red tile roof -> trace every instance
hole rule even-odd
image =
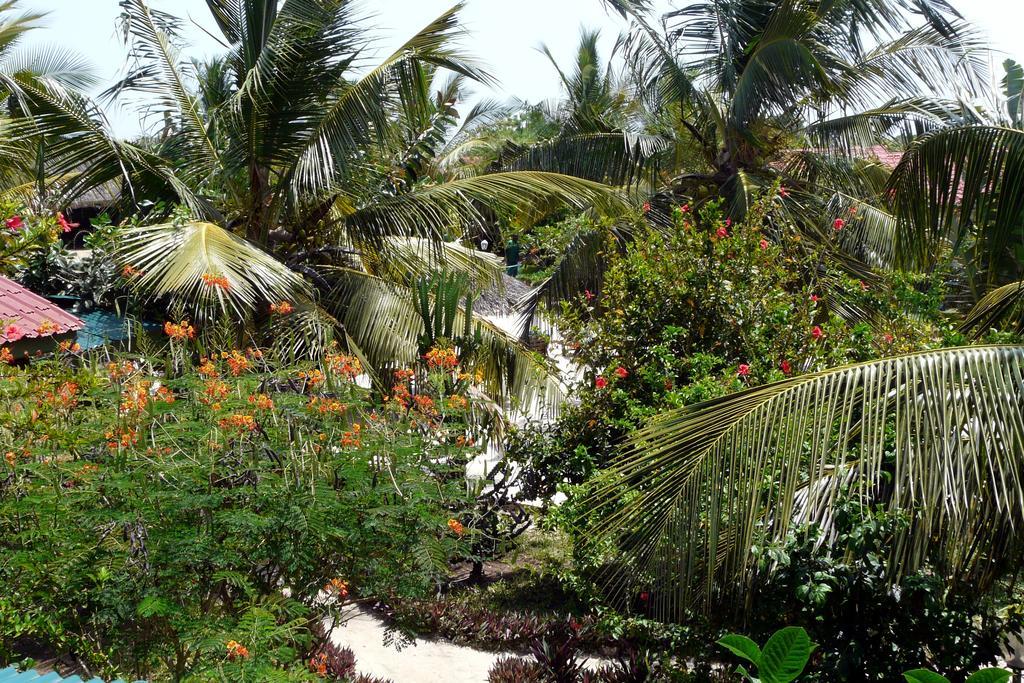
[[[7,335],[8,327],[15,325],[25,338],[36,338],[62,334],[82,329],[85,325],[81,320],[58,307],[42,297],[33,293],[17,283],[4,277],[0,277],[0,341],[0,345],[11,342]],[[52,330],[39,332],[46,322],[57,327]]]

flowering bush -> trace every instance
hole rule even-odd
[[[560,481],[580,482],[609,459],[623,436],[661,411],[824,368],[943,344],[956,338],[939,312],[944,295],[939,275],[933,279],[891,275],[869,285],[852,276],[827,269],[818,249],[805,243],[775,211],[774,196],[758,201],[741,224],[730,220],[716,203],[704,204],[697,213],[688,206],[676,208],[673,228],[644,230],[623,255],[609,248],[610,260],[603,290],[564,304],[559,323],[569,351],[585,373],[573,392],[576,402],[568,408],[550,437],[556,441],[549,447],[537,448],[535,433],[524,433],[513,439],[513,452],[518,460],[535,461],[534,481],[544,483],[536,493],[549,495]]]
[[[158,679],[266,680],[270,669],[287,671],[295,680],[317,680],[322,663],[312,628],[325,616],[336,615],[344,605],[381,596],[423,597],[447,577],[449,560],[467,553],[472,532],[457,522],[471,506],[458,470],[475,453],[465,417],[473,403],[456,383],[439,394],[432,383],[407,381],[405,391],[416,399],[401,407],[357,386],[359,361],[335,350],[318,365],[277,367],[256,349],[201,352],[190,322],[168,323],[169,357],[87,358],[69,351],[26,368],[0,367],[0,535],[0,660],[12,659],[22,643],[32,642],[87,665],[91,673]],[[461,368],[445,366],[457,378]]]

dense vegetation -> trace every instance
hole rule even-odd
[[[681,0],[661,18],[646,0],[606,0],[628,28],[607,56],[595,31],[584,30],[572,65],[550,58],[564,91],[556,104],[465,102],[471,87],[493,79],[461,46],[460,2],[372,67],[363,61],[375,35],[347,0],[208,0],[210,29],[226,50],[205,61],[190,60],[180,19],[139,0],[123,0],[121,27],[131,59],[107,97],[140,96],[157,127],[138,140],[117,140],[85,91],[96,83],[83,61],[61,50],[21,55],[17,44],[40,17],[0,13],[0,92],[6,101],[0,129],[0,272],[42,293],[126,316],[127,343],[84,351],[71,339],[29,358],[11,352],[30,331],[3,319],[0,374],[0,664],[44,658],[61,670],[162,681],[364,680],[338,625],[361,610],[380,616],[395,641],[428,634],[502,653],[490,681],[796,680],[853,681],[932,680],[1006,680],[992,666],[1021,626],[1024,494],[1024,222],[1023,68],[1009,59],[996,92],[980,35],[944,0]],[[113,195],[76,255],[62,243],[74,201],[94,191]],[[500,254],[513,239],[522,256],[521,283],[510,283]],[[529,295],[511,303],[505,290],[527,282]],[[757,672],[732,671],[732,653]]]

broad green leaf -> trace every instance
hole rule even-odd
[[[974,673],[967,679],[967,683],[1005,683],[1010,680],[1011,674],[1009,671],[997,668],[987,668]]]
[[[948,679],[936,673],[923,669],[917,669],[904,673],[904,676],[909,683],[949,683]]]
[[[719,645],[729,650],[736,655],[745,659],[757,666],[760,666],[762,653],[758,645],[751,639],[741,635],[730,634],[717,641]]]
[[[806,631],[800,627],[787,627],[776,632],[764,646],[759,667],[759,675],[766,681],[772,683],[789,683],[802,674],[813,650],[813,646]]]

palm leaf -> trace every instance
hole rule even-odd
[[[752,549],[784,541],[795,519],[821,523],[848,484],[852,499],[868,509],[877,506],[907,514],[913,522],[896,536],[888,570],[891,581],[921,566],[927,557],[938,558],[943,574],[960,587],[984,588],[996,563],[1021,549],[1017,523],[1024,511],[1024,346],[948,348],[835,368],[752,389],[665,414],[634,435],[624,454],[597,486],[583,509],[593,510],[593,547],[614,557],[604,575],[613,598],[626,603],[637,586],[651,585],[656,615],[681,620],[690,608],[740,606],[758,565]]]
[[[965,126],[940,130],[921,137],[910,146],[889,182],[893,209],[901,224],[896,245],[901,264],[919,266],[931,262],[936,245],[948,239],[958,246],[964,245],[977,224],[984,244],[983,266],[992,266],[1019,242],[1021,219],[1024,214],[1024,193],[1018,191],[1024,181],[1024,131],[992,126]]]
[[[962,329],[979,337],[998,327],[1004,323],[1009,323],[1018,334],[1024,332],[1024,280],[1004,285],[993,290],[984,296],[973,308],[968,314],[961,325]]]
[[[120,262],[142,272],[132,280],[136,290],[154,298],[167,296],[179,303],[198,320],[209,319],[215,312],[227,312],[241,320],[250,319],[260,306],[281,301],[300,302],[311,297],[310,288],[304,279],[276,259],[244,239],[214,224],[202,222],[191,222],[183,224],[164,224],[131,228],[123,231],[117,256]],[[212,278],[226,278],[226,286],[211,284],[205,280]]]

